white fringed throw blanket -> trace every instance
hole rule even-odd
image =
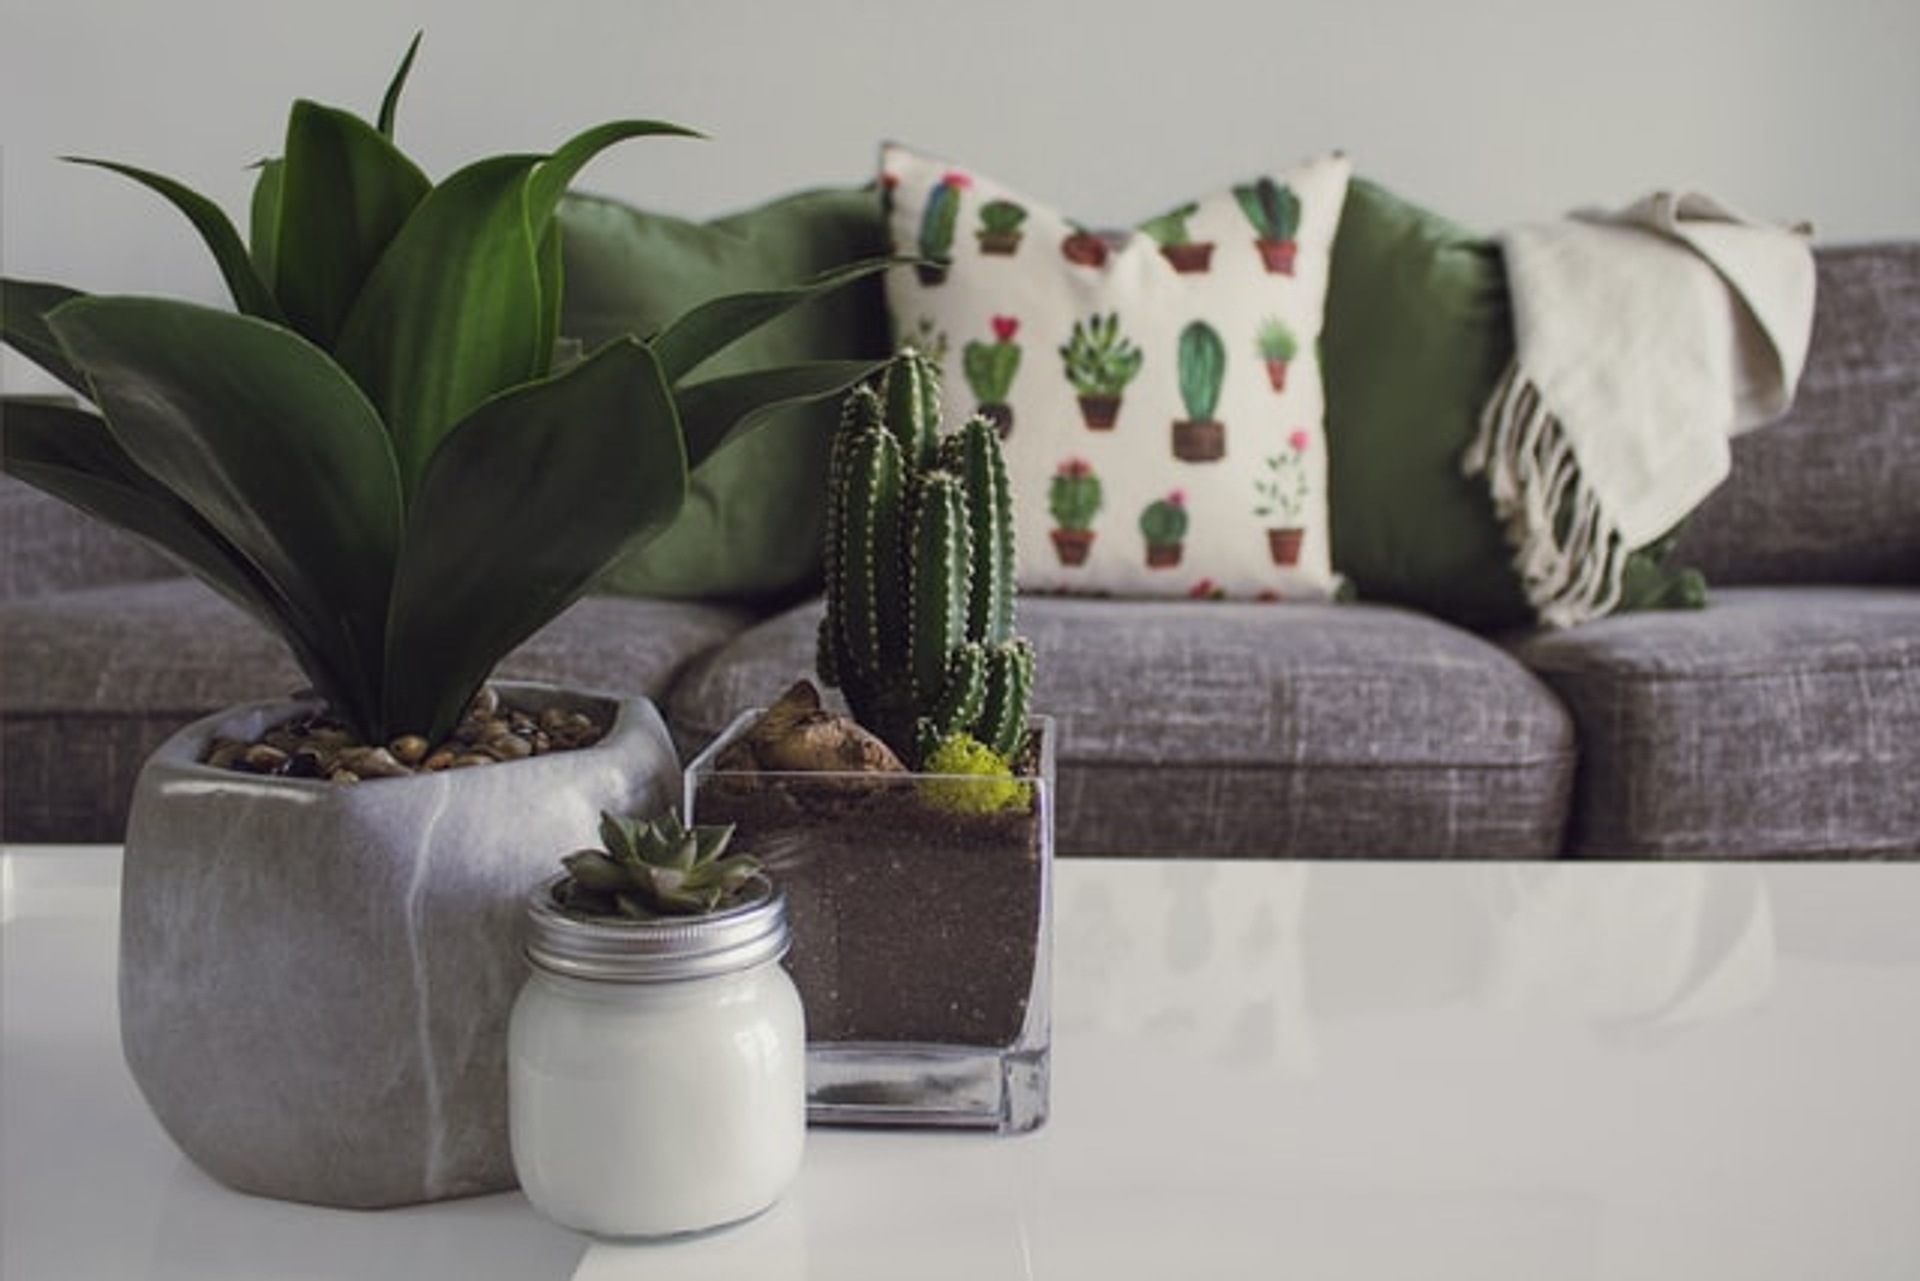
[[[1486,474],[1529,600],[1542,623],[1565,627],[1606,613],[1616,605],[1627,555],[1670,531],[1725,478],[1730,464],[1730,436],[1770,422],[1788,408],[1805,359],[1812,324],[1814,269],[1807,229],[1754,222],[1701,195],[1660,192],[1619,211],[1515,228],[1501,237],[1515,322],[1516,355],[1482,416],[1479,435],[1461,460],[1467,475]]]

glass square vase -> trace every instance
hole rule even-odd
[[[759,855],[787,894],[793,943],[787,962],[806,1008],[809,1121],[829,1125],[965,1128],[1011,1134],[1035,1130],[1047,1117],[1049,1102],[1051,920],[1055,733],[1051,718],[1035,717],[1038,767],[1013,782],[972,776],[821,771],[783,772],[720,768],[726,749],[761,713],[750,709],[692,761],[685,772],[683,808],[690,823],[735,824],[741,848]]]

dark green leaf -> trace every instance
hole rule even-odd
[[[538,156],[501,156],[469,165],[432,190],[392,241],[343,324],[335,354],[385,418],[409,494],[445,433],[489,397],[537,377],[551,351],[541,345],[549,328],[542,320],[536,249],[523,217],[523,188]]]
[[[302,637],[300,655],[330,654],[333,671],[308,674],[345,683],[321,688],[340,714],[366,731],[384,643],[386,602],[401,522],[400,493],[386,435],[366,399],[325,355],[289,331],[252,318],[169,300],[95,297],[67,303],[47,319],[73,363],[86,370],[112,435],[139,468],[184,500],[252,565],[287,609],[286,627]]]
[[[384,251],[432,186],[429,178],[382,134],[353,114],[302,100],[292,109],[286,139],[277,241],[271,253],[276,265],[275,290],[290,324],[322,347],[331,347],[358,294]]]
[[[449,177],[423,200],[383,256],[342,327],[337,356],[372,398],[390,427],[409,494],[446,431],[491,396],[547,373],[558,325],[558,268],[548,268],[542,258],[552,211],[567,181],[597,152],[622,139],[650,133],[684,133],[679,127],[645,120],[607,124],[574,137],[551,156],[499,156],[475,163]]]
[[[118,162],[69,156],[69,161],[113,171],[142,184],[171,202],[195,227],[210,250],[237,307],[244,314],[278,321],[282,316],[271,291],[255,269],[248,249],[230,220],[213,202],[182,184],[163,175]]]
[[[737,339],[819,295],[889,268],[896,260],[870,259],[831,270],[802,285],[777,289],[744,292],[718,298],[694,307],[670,324],[651,342],[671,383],[676,385],[702,362]]]
[[[501,658],[580,597],[599,572],[634,540],[669,523],[685,497],[685,462],[674,404],[650,350],[636,341],[611,342],[566,373],[490,400],[448,435],[424,472],[412,506],[395,584],[388,652],[388,720],[394,726],[423,732],[450,723]]]
[[[545,226],[560,198],[582,168],[598,154],[618,142],[644,136],[700,137],[697,132],[669,122],[649,120],[624,120],[606,123],[584,131],[565,142],[540,164],[529,187],[527,201],[528,221],[537,234],[543,234]]]
[[[83,373],[72,366],[45,321],[45,316],[61,304],[85,296],[78,291],[56,284],[0,278],[0,338],[79,395],[90,398],[91,393]]]
[[[379,111],[377,128],[381,135],[389,139],[393,139],[399,101],[422,40],[422,33],[417,32],[411,41],[400,65],[385,91]]]
[[[275,281],[277,274],[277,255],[283,194],[284,161],[274,158],[260,162],[250,204],[249,240],[255,269],[262,281]]]
[[[719,448],[762,423],[767,416],[782,408],[838,396],[887,365],[886,359],[808,362],[720,377],[679,388],[676,394],[685,433],[689,469],[696,468]]]

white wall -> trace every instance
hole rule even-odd
[[[126,160],[188,181],[243,217],[250,161],[276,151],[290,99],[304,95],[370,112],[413,31],[427,31],[400,120],[400,143],[436,176],[483,152],[547,149],[581,126],[620,116],[661,116],[706,130],[709,142],[638,140],[595,162],[582,184],[683,214],[706,217],[801,186],[866,178],[883,136],[949,155],[1092,223],[1127,223],[1266,167],[1337,146],[1353,155],[1358,171],[1485,229],[1677,185],[1703,189],[1757,215],[1811,220],[1825,241],[1920,235],[1920,5],[1911,0],[1453,0],[1185,0],[1144,7],[1111,0],[528,0],[516,6],[441,0],[328,0],[295,8],[259,0],[0,0],[0,269],[86,288],[218,298],[216,279],[190,229],[153,197],[112,175],[58,163],[68,152]],[[0,369],[9,389],[38,383],[15,359]]]

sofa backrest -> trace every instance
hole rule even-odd
[[[1697,566],[1712,584],[1812,582],[1920,584],[1920,240],[1817,248],[1818,292],[1811,346],[1794,405],[1785,419],[1734,440],[1732,475],[1691,518],[1675,552],[1675,562]]]
[[[139,539],[92,518],[11,476],[0,475],[0,600],[14,600],[74,589],[181,576],[180,569]]]

